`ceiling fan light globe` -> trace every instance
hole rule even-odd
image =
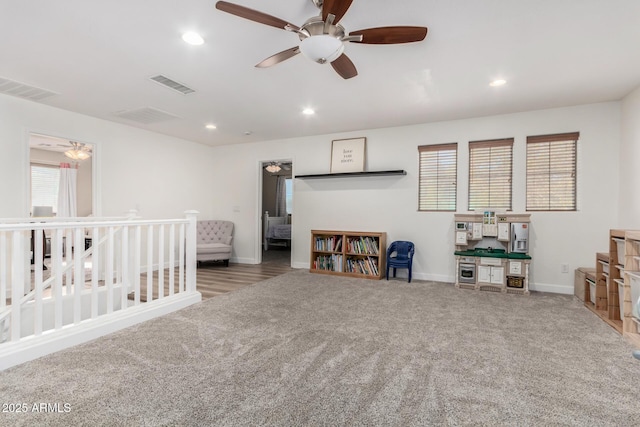
[[[321,34],[323,35],[315,35],[302,40],[299,47],[303,55],[315,62],[322,64],[331,62],[338,58],[344,51],[344,45],[341,40],[333,36]]]
[[[72,149],[64,152],[65,156],[66,156],[74,160],[84,160],[90,157],[89,153],[85,151],[76,149]]]

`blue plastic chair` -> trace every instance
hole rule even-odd
[[[412,273],[412,263],[414,252],[414,243],[407,241],[393,241],[387,249],[386,258],[386,279],[389,280],[389,269],[393,267],[393,277],[396,278],[396,268],[408,268],[408,282],[411,283]]]

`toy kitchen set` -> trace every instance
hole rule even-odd
[[[494,211],[485,211],[477,214],[455,214],[455,230],[456,288],[481,290],[529,295],[528,281],[531,258],[528,254],[530,239],[530,214],[498,213]]]

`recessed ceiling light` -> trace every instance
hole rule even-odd
[[[194,32],[187,32],[182,35],[182,39],[188,44],[198,46],[196,45],[201,45],[204,43],[204,39],[198,34]]]
[[[306,108],[301,112],[305,115],[314,115],[316,111],[311,108]]]
[[[495,87],[501,86],[505,84],[506,84],[506,80],[502,79],[496,79],[490,83],[490,86]]]
[[[208,124],[204,127],[206,127],[206,129],[213,130],[217,129],[217,126],[214,124]]]

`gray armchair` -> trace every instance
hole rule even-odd
[[[215,220],[201,220],[197,222],[197,235],[196,258],[199,266],[201,261],[215,261],[220,260],[224,262],[225,266],[229,266],[229,260],[231,256],[232,248],[233,230],[234,226],[231,221]]]

